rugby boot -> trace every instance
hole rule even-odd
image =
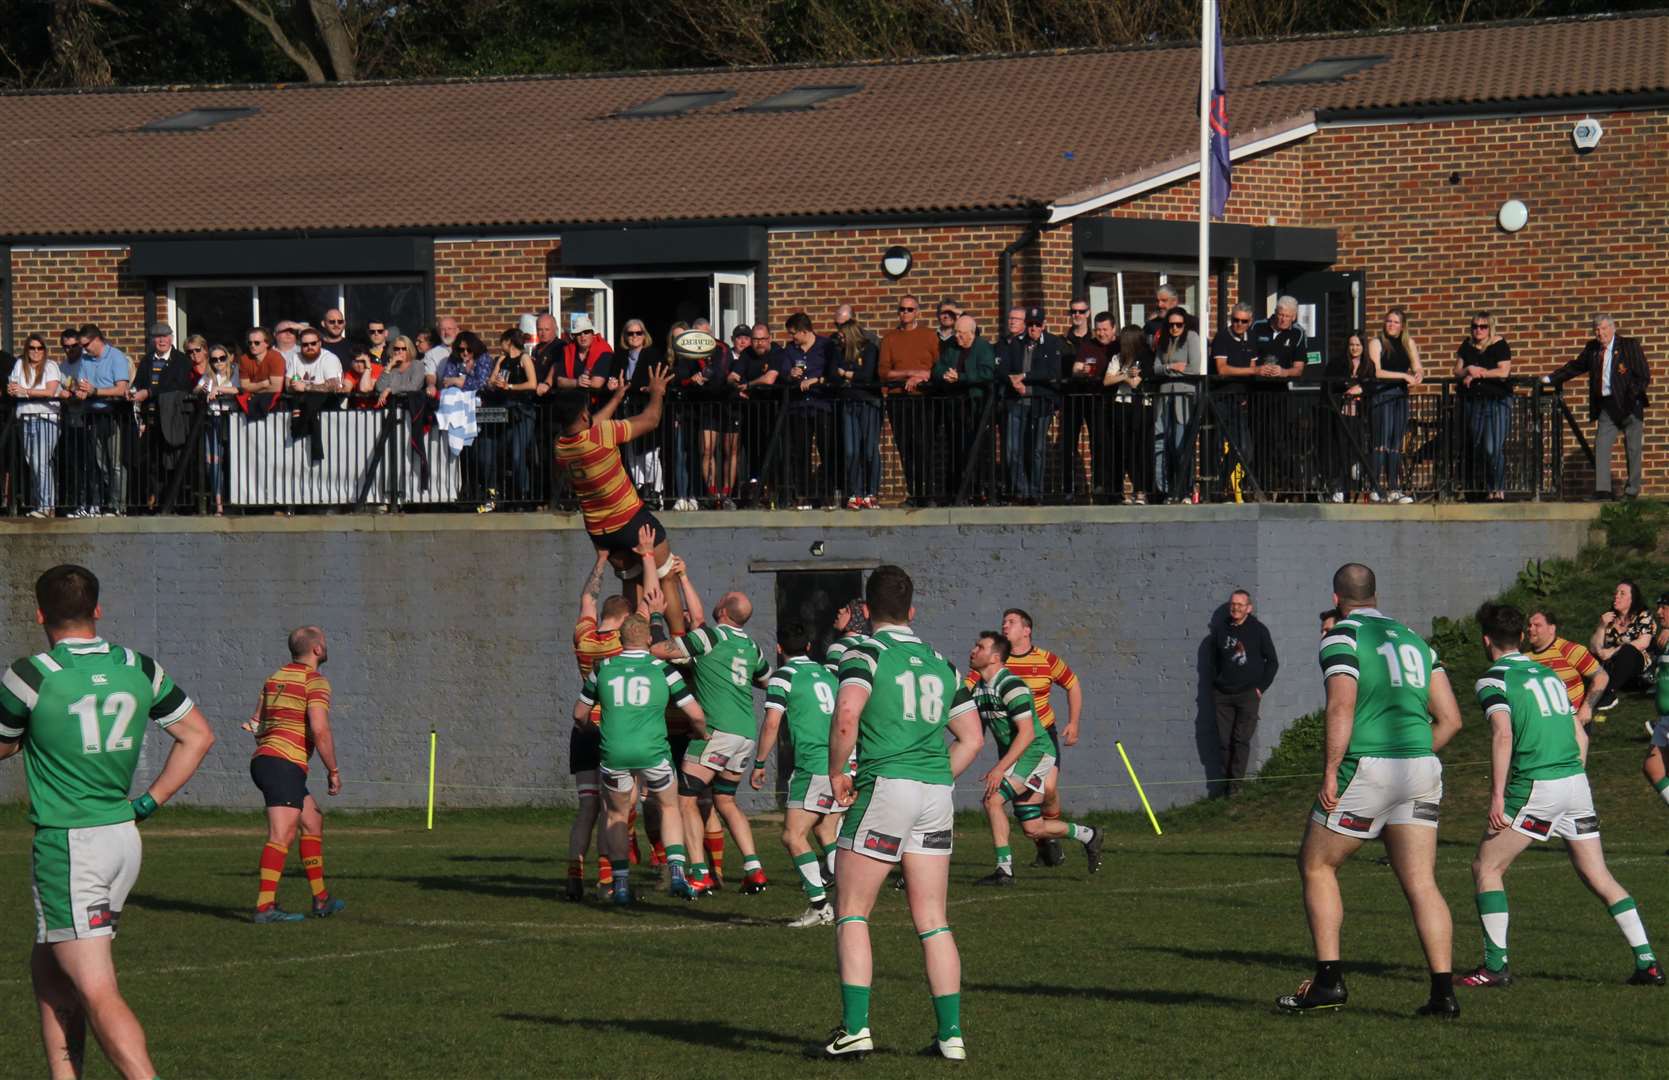
[[[566,879],[564,897],[567,901],[576,902],[583,901],[585,893],[583,880],[578,877],[570,877]]]
[[[271,924],[300,922],[304,921],[305,916],[299,913],[289,913],[276,906],[255,913],[252,920],[256,924]]]
[[[1655,962],[1645,968],[1637,968],[1626,982],[1631,985],[1642,985],[1665,986],[1665,975],[1660,965]]]
[[[938,1057],[952,1061],[966,1061],[967,1055],[964,1041],[961,1036],[953,1036],[947,1039],[940,1039],[936,1037],[922,1052],[922,1056]]]
[[[1093,837],[1084,844],[1084,851],[1088,864],[1088,872],[1092,874],[1096,873],[1101,869],[1103,858],[1103,847],[1106,833],[1104,828],[1097,828]]]
[[[762,868],[748,872],[739,890],[745,895],[755,895],[765,892],[768,887],[768,881]]]
[[[815,926],[834,925],[834,910],[832,904],[825,901],[822,905],[811,905],[798,917],[787,924],[790,928],[806,928]]]
[[[1461,1011],[1457,1000],[1452,993],[1440,998],[1434,997],[1414,1012],[1416,1016],[1451,1020],[1458,1019]]]
[[[1281,1011],[1289,1013],[1305,1013],[1331,1011],[1342,1007],[1347,1002],[1348,994],[1342,978],[1334,987],[1321,987],[1314,984],[1313,980],[1306,980],[1301,983],[1296,993],[1278,998],[1276,1004]]]
[[[312,906],[311,915],[316,918],[326,918],[345,910],[346,904],[341,898],[331,897],[321,902],[315,902]]]
[[[972,884],[979,886],[1009,887],[1014,885],[1014,878],[1012,874],[999,867],[990,874],[975,880]]]
[[[831,1058],[848,1057],[860,1059],[873,1050],[873,1040],[868,1026],[855,1033],[848,1033],[844,1027],[838,1027],[831,1032],[828,1043],[824,1048],[825,1056]]]
[[[1492,971],[1486,967],[1481,966],[1474,971],[1454,979],[1455,985],[1466,987],[1497,987],[1504,988],[1511,985],[1512,981],[1508,968],[1504,967],[1498,971]]]

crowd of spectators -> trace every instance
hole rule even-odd
[[[12,505],[28,505],[31,516],[90,516],[153,507],[186,465],[202,505],[222,513],[228,500],[228,426],[235,412],[256,420],[282,408],[296,420],[291,437],[317,439],[322,410],[405,408],[416,430],[438,424],[461,458],[467,498],[482,508],[560,498],[559,477],[550,477],[541,400],[558,393],[590,393],[598,406],[623,386],[622,417],[637,409],[651,367],[674,366],[673,398],[658,436],[627,455],[632,480],[654,507],[727,509],[742,502],[869,509],[880,505],[886,436],[896,455],[906,505],[1062,501],[1145,504],[1273,494],[1322,500],[1413,502],[1411,403],[1431,376],[1404,310],[1393,307],[1375,332],[1351,331],[1343,354],[1325,362],[1299,322],[1299,302],[1281,295],[1266,319],[1236,303],[1219,331],[1208,336],[1171,286],[1160,285],[1146,323],[1130,326],[1074,297],[1058,335],[1039,306],[1013,306],[992,335],[953,297],[926,309],[915,294],[898,297],[895,324],[880,332],[862,325],[852,305],[838,305],[824,328],[805,312],[792,313],[778,332],[763,322],[741,327],[699,356],[669,347],[686,330],[715,331],[704,318],[669,326],[662,340],[642,319],[626,319],[612,345],[587,316],[528,315],[487,339],[448,316],[411,334],[374,318],[355,339],[335,308],[313,324],[288,318],[224,344],[193,335],[178,348],[168,323],[151,325],[147,348],[128,355],[91,323],[62,331],[55,356],[48,338],[31,334],[9,372],[13,458],[5,474]],[[1508,437],[1515,429],[1512,350],[1488,311],[1477,311],[1453,356],[1448,447],[1466,475],[1455,487],[1495,501],[1507,498]],[[1637,494],[1647,366],[1641,348],[1601,315],[1582,354],[1547,378],[1556,383],[1587,373],[1602,454],[1621,436],[1629,453],[1629,495]],[[1598,469],[1596,491],[1609,495],[1609,468]]]

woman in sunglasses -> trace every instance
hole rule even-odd
[[[1375,479],[1383,483],[1388,493],[1383,501],[1405,504],[1414,502],[1413,498],[1402,490],[1402,449],[1409,422],[1409,388],[1424,381],[1419,347],[1406,331],[1406,311],[1394,307],[1386,313],[1382,331],[1369,342],[1369,357],[1377,383],[1372,404],[1373,451],[1371,461]],[[1382,501],[1377,489],[1370,494],[1371,501]]]
[[[1457,347],[1455,378],[1461,382],[1473,455],[1468,477],[1475,477],[1482,469],[1489,501],[1505,501],[1505,447],[1511,419],[1511,351],[1506,339],[1494,330],[1491,312],[1479,311],[1472,316],[1468,337]]]
[[[26,339],[24,355],[14,363],[8,379],[7,394],[16,400],[16,414],[22,428],[24,453],[33,481],[32,490],[34,506],[27,514],[34,519],[55,517],[55,479],[53,457],[59,440],[61,404],[58,400],[63,377],[58,364],[48,356],[46,338],[33,334]]]
[[[1155,485],[1163,501],[1177,503],[1189,501],[1193,487],[1193,448],[1186,444],[1191,413],[1196,406],[1196,386],[1186,376],[1202,375],[1204,371],[1203,349],[1199,334],[1188,327],[1188,313],[1180,305],[1169,308],[1154,361],[1154,371],[1164,379],[1160,386],[1154,449]]]
[[[208,345],[205,366],[200,372],[194,368],[196,392],[205,397],[209,414],[204,433],[204,456],[209,487],[213,491],[216,516],[223,515],[227,476],[226,465],[228,450],[230,416],[234,399],[238,393],[237,376],[231,351],[225,345]]]

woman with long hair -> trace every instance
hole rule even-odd
[[[48,356],[46,340],[42,335],[32,334],[26,339],[24,355],[15,362],[8,379],[7,394],[17,400],[16,411],[22,430],[24,454],[32,476],[32,500],[34,505],[27,515],[36,518],[55,517],[55,477],[53,460],[60,433],[60,392],[63,376],[56,362]]]
[[[1179,307],[1173,307],[1167,312],[1153,363],[1154,374],[1164,378],[1159,389],[1154,446],[1155,485],[1164,501],[1178,503],[1189,502],[1194,491],[1193,448],[1188,439],[1192,411],[1198,406],[1197,385],[1185,377],[1204,374],[1203,348],[1199,333],[1188,326],[1188,315]]]
[[[196,372],[195,392],[204,395],[209,413],[204,431],[204,456],[209,486],[214,493],[215,515],[223,515],[226,489],[230,414],[238,390],[236,369],[232,351],[223,345],[207,346],[207,360],[204,370]]]
[[[1109,444],[1104,490],[1108,499],[1116,504],[1123,501],[1125,477],[1129,476],[1133,505],[1146,505],[1151,484],[1150,455],[1146,452],[1148,424],[1146,410],[1138,393],[1145,372],[1150,372],[1154,356],[1141,326],[1125,325],[1118,333],[1116,351],[1110,355],[1102,381],[1107,403],[1106,431]]]
[[[1614,590],[1610,608],[1601,615],[1590,641],[1590,649],[1607,673],[1607,686],[1595,705],[1596,710],[1607,710],[1617,705],[1617,692],[1631,687],[1645,670],[1647,651],[1658,628],[1638,583],[1626,579],[1618,582]]]
[[[1373,449],[1371,460],[1374,479],[1383,483],[1386,491],[1384,501],[1406,504],[1415,500],[1403,491],[1402,450],[1409,422],[1409,388],[1421,384],[1424,374],[1418,345],[1406,329],[1407,316],[1404,309],[1395,306],[1386,313],[1382,329],[1368,344],[1368,356],[1376,383],[1372,406]],[[1370,494],[1371,501],[1382,501],[1379,492]]]
[[[837,326],[834,341],[840,353],[835,363],[836,385],[841,387],[841,438],[845,463],[846,508],[850,510],[877,508],[881,474],[880,442],[881,410],[876,373],[879,349],[865,334],[856,315]]]
[[[1487,501],[1505,501],[1505,446],[1510,428],[1512,391],[1510,382],[1512,359],[1510,346],[1496,328],[1494,319],[1489,311],[1476,311],[1471,318],[1468,337],[1457,347],[1455,378],[1461,382],[1475,465],[1481,466],[1487,488]],[[1479,470],[1469,470],[1469,481]]]

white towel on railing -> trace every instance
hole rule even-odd
[[[458,387],[448,387],[442,390],[436,414],[437,424],[446,435],[448,447],[453,456],[459,456],[463,448],[472,444],[478,433],[476,414],[478,399],[476,392],[464,390]]]

